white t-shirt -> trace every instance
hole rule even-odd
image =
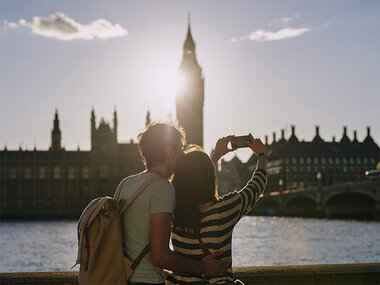
[[[148,186],[135,200],[122,215],[121,219],[122,225],[124,254],[132,260],[134,260],[149,241],[149,232],[150,216],[155,213],[167,212],[172,214],[174,210],[175,197],[173,186],[167,180],[163,179]],[[142,260],[132,275],[130,279],[132,281],[150,283],[163,283],[164,281],[160,269],[153,266],[151,260],[150,251]],[[155,177],[160,177],[155,173],[142,172],[136,175],[129,176],[126,180],[120,194],[120,199],[125,199],[127,202],[130,198],[143,183]]]

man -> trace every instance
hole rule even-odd
[[[179,125],[157,122],[149,124],[146,130],[138,135],[138,144],[141,156],[144,161],[146,167],[145,171],[127,178],[120,195],[121,199],[128,200],[143,183],[155,177],[165,178],[148,186],[124,213],[122,217],[124,254],[131,259],[135,259],[149,240],[151,250],[149,254],[144,257],[130,278],[130,283],[145,283],[158,284],[164,282],[160,267],[182,273],[212,275],[220,275],[225,273],[228,266],[227,261],[214,259],[223,252],[216,252],[204,258],[202,262],[191,260],[173,252],[169,247],[169,243],[171,231],[172,214],[174,210],[174,190],[168,179],[172,176],[177,161],[183,154],[183,147],[185,143],[185,135],[183,130]]]

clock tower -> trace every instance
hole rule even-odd
[[[201,68],[197,62],[195,50],[195,44],[192,37],[190,27],[190,21],[189,19],[187,36],[183,46],[183,57],[182,62],[179,68],[179,73],[181,80],[181,85],[180,89],[176,95],[176,113],[179,123],[185,130],[187,143],[192,144],[196,144],[203,147],[203,116],[204,94],[204,79]]]

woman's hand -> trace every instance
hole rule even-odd
[[[230,136],[219,138],[215,146],[215,149],[213,153],[211,158],[214,165],[216,165],[219,159],[223,156],[229,152],[233,151],[236,149],[228,148],[228,146],[227,146],[234,136],[230,135]]]
[[[267,151],[266,146],[262,143],[260,139],[257,139],[253,138],[252,134],[249,134],[249,139],[247,142],[248,145],[255,154],[257,155],[261,153],[266,153]]]

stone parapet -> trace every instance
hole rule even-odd
[[[234,267],[235,277],[241,280],[246,284],[265,285],[275,285],[279,284],[300,285],[318,284],[335,285],[376,285],[380,284],[380,263],[361,263],[357,264],[333,264],[311,265],[289,266],[266,266],[244,267]],[[0,284],[26,284],[73,285],[78,284],[77,277],[78,271],[63,271],[61,272],[34,272],[0,273]]]

